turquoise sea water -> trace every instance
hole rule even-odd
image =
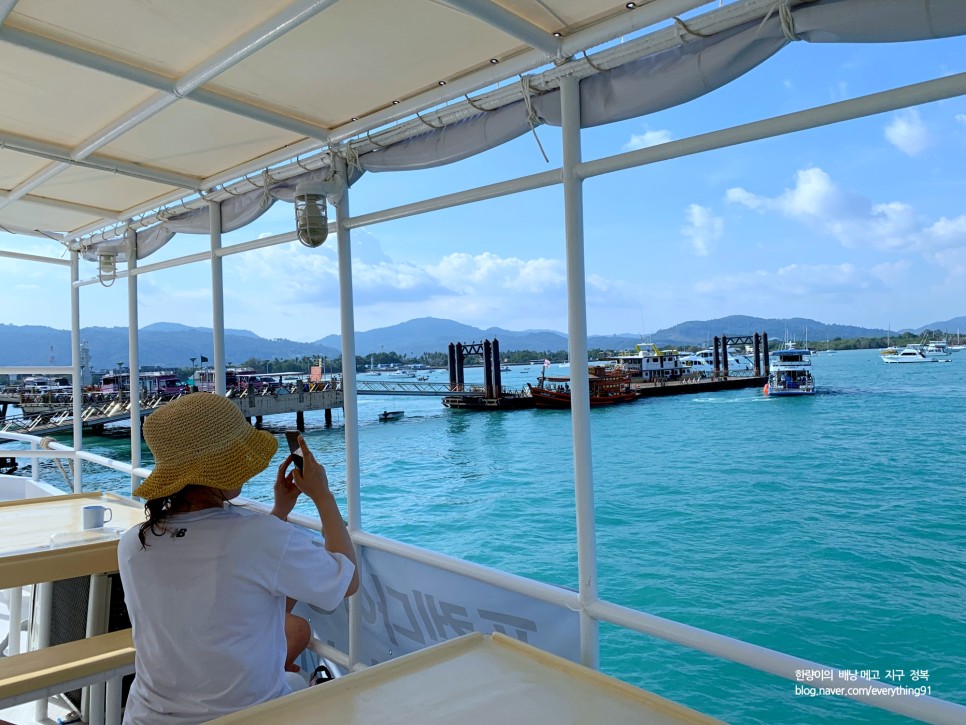
[[[600,594],[605,599],[838,668],[859,670],[904,671],[897,685],[928,685],[936,696],[966,704],[966,441],[966,352],[949,363],[905,366],[881,364],[875,350],[814,355],[813,368],[820,394],[809,398],[765,398],[758,389],[647,400],[591,412]],[[566,411],[465,412],[445,410],[436,398],[360,397],[363,526],[375,533],[566,587],[577,587],[570,416]],[[795,683],[604,624],[602,628],[602,670],[732,723],[902,723],[907,719],[839,698],[795,695]],[[334,490],[344,497],[344,448],[341,415],[325,430],[321,414],[306,414],[308,443],[329,469]],[[128,491],[129,481],[113,472],[85,468],[85,487]],[[126,439],[119,429],[115,438],[86,438],[87,449],[124,459]],[[270,499],[271,475],[265,474],[244,493],[255,499]],[[536,366],[528,373],[504,373],[504,383],[517,388],[538,375]],[[401,421],[380,423],[376,416],[384,409],[407,411]],[[280,416],[265,420],[278,433],[293,422]],[[911,681],[912,670],[927,672],[928,680]]]

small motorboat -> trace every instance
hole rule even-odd
[[[401,419],[404,415],[404,411],[384,411],[379,414],[379,421],[392,421]]]

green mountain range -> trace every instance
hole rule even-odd
[[[356,351],[361,357],[382,352],[413,356],[429,352],[445,352],[450,342],[479,342],[485,339],[498,339],[502,351],[525,350],[552,352],[567,349],[567,335],[553,330],[513,331],[494,327],[482,329],[445,319],[419,318],[388,327],[356,332]],[[715,335],[743,335],[766,331],[771,340],[793,339],[800,342],[809,341],[818,346],[826,340],[887,336],[888,329],[825,323],[805,318],[769,319],[746,316],[730,316],[711,320],[685,322],[648,334],[646,340],[662,346],[708,345]],[[172,323],[155,323],[139,330],[141,364],[174,367],[188,367],[191,359],[212,358],[212,329]],[[70,365],[70,336],[68,331],[39,326],[20,326],[0,324],[0,366],[49,365]],[[331,335],[311,343],[263,338],[248,330],[230,329],[225,334],[226,361],[238,364],[251,358],[266,360],[302,357],[340,357],[340,335]],[[128,329],[121,327],[82,327],[81,339],[87,341],[93,370],[109,370],[127,359]],[[628,333],[608,336],[589,335],[588,348],[614,350],[629,349],[645,339],[641,334]],[[941,322],[935,322],[909,331],[919,333],[924,329],[954,332],[966,328],[966,315]]]

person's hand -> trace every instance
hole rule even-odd
[[[317,502],[321,498],[330,495],[327,476],[325,469],[316,459],[300,434],[298,438],[299,445],[303,455],[303,468],[301,472],[296,468],[293,472],[295,485],[312,500]]]
[[[274,488],[275,504],[271,513],[278,518],[285,521],[293,509],[301,491],[296,485],[292,471],[286,470],[293,461],[293,457],[291,453],[278,467]]]

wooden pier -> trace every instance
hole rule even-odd
[[[240,395],[231,390],[228,398],[239,407],[242,413],[259,428],[265,415],[295,414],[295,427],[304,430],[304,411],[325,411],[326,425],[331,424],[331,409],[343,407],[343,390],[313,386],[310,390],[284,393],[248,396],[244,391]],[[73,405],[69,400],[28,414],[0,419],[0,432],[11,432],[41,435],[70,432],[73,428]],[[82,408],[83,427],[98,432],[109,424],[130,420],[131,401],[126,399],[114,397],[110,399],[85,402]],[[142,399],[140,403],[140,412],[142,419],[174,398],[155,397]]]

